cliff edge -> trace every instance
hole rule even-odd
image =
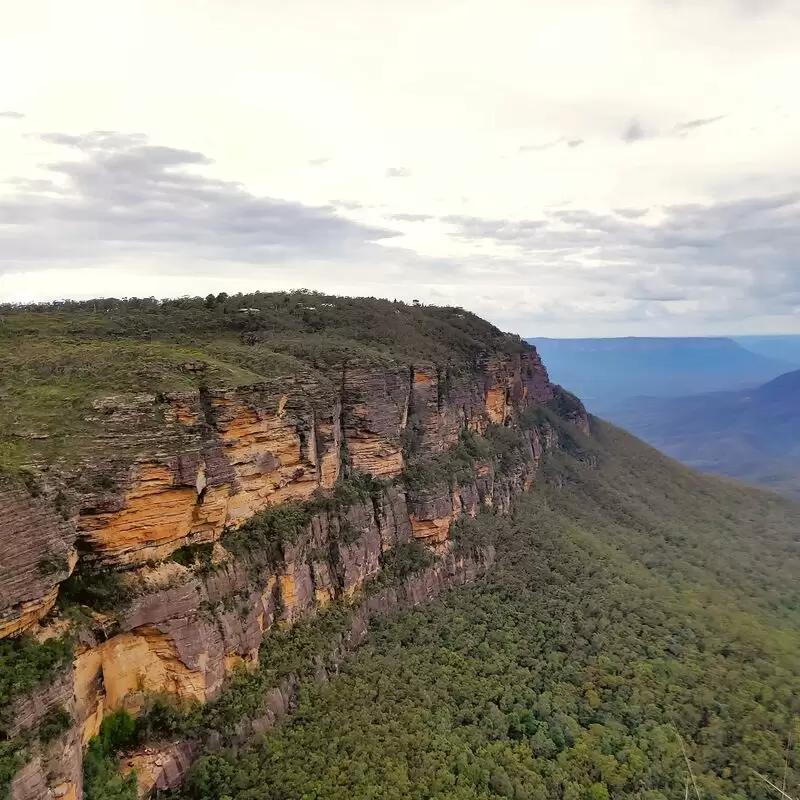
[[[5,308],[0,319],[0,334],[16,346],[5,358],[2,390],[5,398],[0,488],[0,629],[5,658],[15,671],[0,697],[13,800],[83,796],[81,753],[108,714],[123,708],[136,715],[153,695],[168,694],[182,701],[204,703],[218,696],[230,674],[257,671],[263,637],[340,603],[360,622],[398,602],[423,602],[448,585],[469,582],[491,566],[491,549],[460,550],[453,541],[453,525],[486,509],[502,514],[536,478],[543,450],[559,447],[559,419],[588,433],[588,420],[579,401],[551,384],[535,349],[460,309],[426,308],[373,300],[357,301],[302,293],[173,301],[98,301],[61,307]],[[141,791],[173,785],[192,747],[136,762]],[[386,585],[391,552],[411,556],[415,564]],[[33,668],[42,652],[51,653],[47,666]]]

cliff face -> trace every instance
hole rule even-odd
[[[384,552],[418,538],[446,560],[416,581],[369,597],[365,615],[397,602],[421,602],[448,583],[468,581],[488,565],[453,561],[448,534],[451,523],[461,515],[475,516],[482,505],[506,511],[513,495],[533,482],[543,448],[554,441],[533,429],[526,434],[523,457],[514,470],[499,474],[491,460],[477,461],[471,476],[412,491],[386,481],[381,491],[339,507],[317,506],[295,537],[269,552],[227,533],[265,509],[291,501],[306,501],[335,485],[343,470],[389,479],[399,477],[409,453],[420,459],[449,451],[465,430],[479,433],[553,400],[553,389],[534,350],[457,371],[424,364],[407,367],[344,369],[339,375],[315,381],[284,379],[233,389],[103,398],[93,405],[102,431],[77,470],[49,470],[38,489],[16,483],[0,489],[0,636],[48,629],[39,624],[53,607],[61,583],[75,569],[90,576],[97,569],[123,571],[137,586],[135,599],[112,615],[99,615],[80,628],[73,671],[59,677],[57,696],[42,695],[22,716],[20,731],[32,730],[51,708],[65,708],[75,721],[71,729],[47,749],[38,749],[12,783],[12,800],[51,796],[81,798],[80,751],[109,712],[123,706],[135,712],[149,692],[164,692],[204,702],[217,695],[227,675],[236,667],[255,668],[263,635],[278,621],[290,624],[335,601],[350,601],[380,570]],[[202,567],[167,560],[179,547],[213,546],[213,556]]]
[[[43,503],[23,497],[19,489],[1,496],[2,541],[26,549],[8,557],[8,565],[24,564],[24,573],[16,568],[0,586],[0,611],[4,634],[23,630],[49,611],[53,598],[48,594],[72,567],[34,575],[34,566],[51,553],[62,565],[71,561],[75,530],[83,559],[96,565],[131,567],[163,559],[183,545],[217,541],[226,527],[234,527],[264,508],[292,499],[308,499],[317,489],[333,487],[342,465],[380,477],[395,477],[402,470],[404,445],[421,455],[443,452],[457,443],[461,429],[483,430],[488,422],[504,423],[514,412],[550,401],[553,391],[535,351],[490,362],[470,373],[457,374],[428,365],[399,368],[345,369],[340,377],[309,385],[288,379],[236,389],[125,398],[108,397],[94,402],[96,418],[102,421],[102,432],[78,469],[55,479],[75,500],[77,512],[68,525]],[[24,533],[29,507],[50,517],[31,536]]]
[[[9,482],[0,486],[0,638],[16,634],[30,627],[51,610],[56,599],[58,584],[68,576],[74,567],[77,559],[74,524],[64,519],[63,514],[56,509],[56,497],[44,493],[42,487],[32,482],[27,485]]]
[[[418,606],[428,602],[450,587],[466,585],[474,581],[493,566],[495,554],[493,548],[487,547],[470,555],[451,553],[434,565],[421,571],[397,584],[369,594],[351,609],[347,630],[335,640],[331,651],[318,653],[315,658],[317,663],[314,680],[318,682],[328,681],[330,664],[336,668],[347,653],[357,649],[365,640],[372,619],[400,606]],[[156,789],[172,789],[177,788],[200,749],[201,743],[197,741],[173,741],[154,748],[147,747],[126,756],[124,760],[124,771],[136,771],[140,796],[147,797]],[[245,744],[250,738],[273,727],[290,713],[297,699],[300,683],[298,675],[289,674],[265,694],[265,713],[257,717],[240,719],[234,744]]]

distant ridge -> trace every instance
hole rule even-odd
[[[763,484],[800,497],[800,369],[784,374],[754,389],[709,393],[677,398],[634,398],[609,411],[608,417],[669,455],[695,468]]]
[[[674,397],[718,390],[733,390],[758,385],[791,369],[794,364],[752,352],[729,337],[637,337],[558,339],[543,337],[531,337],[526,340],[538,348],[553,380],[582,397],[592,411],[601,415],[622,401],[638,396]]]
[[[761,336],[741,336],[733,337],[736,342],[752,352],[769,357],[790,362],[800,368],[800,335],[763,335]]]

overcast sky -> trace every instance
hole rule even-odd
[[[154,296],[297,288],[462,305],[523,336],[800,332],[800,3],[795,0],[212,0],[28,0],[5,8],[0,33],[0,300],[13,301],[99,296]]]

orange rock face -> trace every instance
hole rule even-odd
[[[80,517],[79,528],[92,550],[102,556],[113,558],[116,563],[138,563],[167,557],[176,547],[175,543],[185,539],[196,524],[198,491],[194,488],[175,486],[174,472],[163,464],[145,463],[134,465],[131,478],[132,487],[125,497],[125,507],[119,512]],[[213,539],[214,531],[212,524],[207,540]],[[203,526],[208,521],[203,518],[197,521]],[[218,531],[222,527],[220,520]]]
[[[498,359],[472,373],[457,373],[431,365],[345,369],[338,392],[288,382],[223,391],[206,391],[203,396],[179,395],[170,397],[164,416],[170,422],[176,455],[139,457],[129,471],[126,490],[107,509],[90,506],[79,518],[78,529],[95,561],[129,566],[164,558],[180,546],[218,540],[226,526],[236,526],[270,505],[309,498],[317,489],[331,488],[338,478],[343,458],[356,470],[390,478],[403,471],[405,445],[422,454],[441,452],[456,444],[463,428],[482,431],[487,423],[504,424],[514,411],[549,398],[550,385],[537,356],[529,354]],[[118,403],[104,404],[123,415]],[[190,445],[181,451],[182,440]]]
[[[224,446],[224,453],[235,474],[237,502],[229,508],[226,523],[235,526],[267,506],[291,499],[307,499],[321,484],[318,472],[319,463],[314,432],[306,434],[299,430],[294,416],[287,413],[288,396],[284,395],[277,398],[276,408],[262,410],[227,396],[212,400],[218,434]],[[339,476],[329,471],[326,477],[331,483]]]
[[[405,450],[419,456],[443,452],[457,443],[462,429],[482,432],[488,423],[504,424],[512,413],[552,398],[552,389],[537,355],[532,350],[459,371],[431,364],[345,369],[340,380],[301,383],[289,378],[237,389],[182,393],[160,398],[153,395],[101,398],[94,404],[103,429],[97,447],[114,461],[112,488],[82,491],[76,526],[86,558],[102,565],[132,567],[165,558],[184,545],[218,541],[227,526],[235,527],[270,505],[309,498],[317,489],[333,487],[345,461],[356,470],[389,479],[403,470]],[[71,522],[56,519],[44,500],[20,500],[19,490],[6,502],[0,486],[0,539],[6,558],[0,566],[0,638],[28,629],[52,609],[55,587],[73,567],[75,528]],[[107,483],[108,468],[102,460],[86,466],[98,485]],[[51,515],[46,522],[30,523],[43,514]]]
[[[413,514],[411,518],[413,534],[415,538],[421,539],[430,544],[438,544],[447,540],[450,526],[453,521],[457,518],[458,514],[454,512],[445,516],[428,519],[417,519]]]
[[[342,414],[343,436],[347,454],[354,469],[381,477],[391,477],[400,473],[403,465],[402,436],[407,421],[410,390],[408,369],[356,369],[345,371],[343,378],[342,399]]]
[[[82,723],[82,736],[84,743],[97,734],[102,720],[105,715],[125,705],[129,710],[136,711],[136,696],[148,692],[173,694],[183,699],[192,699],[205,702],[208,692],[204,669],[192,670],[180,659],[173,641],[162,632],[150,627],[142,627],[136,631],[120,634],[99,645],[85,649],[77,655],[75,662],[75,691],[78,713]]]
[[[44,597],[22,602],[15,607],[13,617],[0,624],[0,638],[11,636],[15,635],[30,628],[51,611],[57,598],[58,587],[53,587]]]
[[[293,499],[307,499],[319,488],[330,488],[339,476],[339,438],[330,425],[321,424],[319,431],[314,430],[312,409],[292,406],[287,395],[264,398],[258,393],[240,394],[226,391],[208,399],[208,414],[214,421],[213,450],[201,445],[184,455],[136,462],[129,472],[129,488],[121,499],[121,508],[99,513],[94,509],[80,515],[78,525],[81,536],[99,562],[132,565],[165,558],[181,545],[218,541],[226,526],[237,526],[266,507]],[[196,418],[183,399],[175,401],[172,417],[177,423],[195,424]],[[320,451],[317,440],[330,442],[331,447]]]
[[[490,422],[497,424],[503,424],[507,417],[508,411],[508,407],[506,395],[506,388],[502,386],[493,386],[488,390],[486,400],[486,412]]]
[[[384,551],[417,538],[441,555],[448,554],[450,525],[462,515],[474,516],[482,503],[507,512],[513,494],[531,485],[542,447],[554,446],[556,433],[532,438],[528,461],[514,474],[497,477],[491,464],[480,464],[467,485],[437,486],[415,493],[390,485],[381,498],[356,503],[344,512],[316,511],[307,529],[271,563],[263,555],[236,556],[226,551],[222,533],[271,505],[310,498],[317,489],[334,487],[343,466],[389,479],[402,473],[405,452],[425,458],[456,445],[463,430],[483,432],[490,423],[506,424],[512,415],[551,398],[553,391],[536,355],[527,352],[458,371],[430,364],[347,369],[329,384],[283,380],[230,390],[204,390],[161,397],[105,398],[95,404],[104,431],[97,446],[110,456],[85,465],[72,479],[77,497],[72,519],[55,509],[52,490],[35,497],[19,486],[0,488],[0,638],[32,627],[52,608],[60,584],[76,566],[76,534],[83,558],[100,565],[130,569],[147,589],[115,620],[114,635],[88,632],[77,652],[66,703],[76,721],[58,768],[45,761],[27,766],[11,792],[14,800],[33,800],[47,790],[80,800],[80,745],[97,734],[103,717],[120,706],[136,712],[147,692],[166,692],[202,702],[214,697],[232,670],[255,668],[263,636],[278,621],[290,625],[335,601],[353,600],[379,571]],[[155,565],[184,545],[214,542],[214,570],[204,574],[173,562]],[[460,565],[443,566],[450,553],[408,592],[411,603],[421,602],[456,575],[467,575]],[[139,762],[152,781],[160,780],[148,753]],[[369,594],[368,605],[384,601]]]

